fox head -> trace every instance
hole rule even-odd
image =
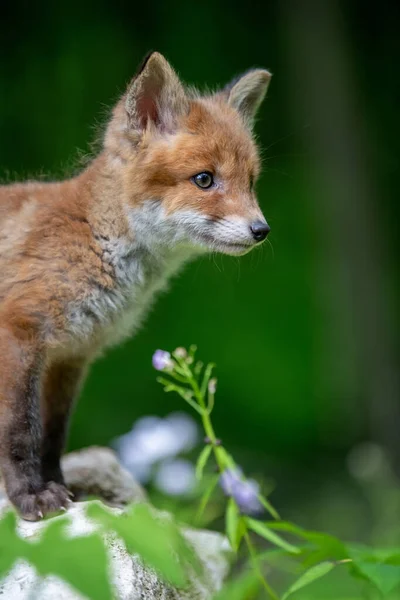
[[[186,245],[194,249],[216,251],[233,255],[243,255],[264,240],[270,229],[260,210],[254,191],[254,185],[259,173],[259,157],[252,133],[254,117],[266,93],[271,77],[269,71],[258,69],[249,71],[214,94],[201,95],[195,90],[184,86],[166,59],[155,51],[147,58],[115,109],[106,133],[104,145],[111,166],[120,173],[124,209],[134,236],[142,245],[163,246]]]

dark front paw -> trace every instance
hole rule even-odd
[[[21,492],[10,498],[22,518],[29,521],[38,521],[48,514],[61,512],[66,510],[68,506],[71,502],[69,493],[65,486],[51,481],[45,485],[45,488],[35,493],[29,493]]]

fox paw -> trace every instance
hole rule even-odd
[[[71,501],[69,492],[65,486],[51,481],[46,484],[44,489],[34,494],[30,493],[21,493],[13,497],[12,500],[22,519],[30,521],[38,521],[48,514],[66,511]]]

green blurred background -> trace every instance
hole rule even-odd
[[[395,471],[400,471],[398,347],[398,275],[399,77],[399,3],[383,1],[377,5],[359,1],[250,2],[213,0],[191,3],[180,0],[147,3],[95,0],[63,2],[3,3],[0,28],[0,167],[3,180],[42,176],[62,177],[73,170],[87,151],[99,125],[149,49],[156,49],[165,54],[186,82],[215,88],[251,66],[267,66],[274,76],[256,128],[265,163],[258,189],[260,203],[271,227],[270,244],[240,260],[226,257],[204,258],[188,266],[159,300],[138,336],[94,364],[73,420],[69,447],[105,444],[130,429],[134,420],[148,414],[163,415],[182,408],[180,399],[163,395],[151,366],[152,351],[197,343],[200,358],[217,362],[219,385],[214,421],[218,433],[239,458],[247,471],[272,476],[278,484],[273,500],[289,515],[360,538],[369,535],[376,502],[367,491],[384,472],[388,490],[398,489]],[[398,496],[390,505],[399,510]]]

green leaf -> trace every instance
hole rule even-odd
[[[276,510],[272,505],[264,496],[260,495],[259,494],[258,498],[260,502],[269,513],[270,513],[272,517],[278,520],[281,518]]]
[[[240,515],[239,510],[234,500],[231,497],[228,502],[226,514],[226,532],[229,540],[234,551],[237,552],[242,538],[245,532],[246,527],[245,523],[243,519]]]
[[[220,475],[214,475],[210,480],[210,482],[202,498],[196,515],[195,522],[198,523],[214,491],[217,486],[219,479]]]
[[[196,477],[199,481],[202,478],[204,469],[206,465],[212,451],[212,446],[213,445],[209,444],[204,447],[199,456],[196,465]]]
[[[232,457],[222,446],[218,446],[216,449],[220,462],[221,461],[223,469],[228,468],[232,469],[236,469],[237,467],[235,462]]]
[[[308,566],[312,566],[326,560],[342,560],[348,558],[349,554],[345,545],[339,539],[332,535],[313,531],[308,531],[300,527],[289,522],[281,521],[272,521],[267,523],[268,528],[277,531],[283,531],[310,542],[314,548],[310,548],[310,553],[308,558],[303,565]]]
[[[360,573],[369,579],[384,596],[395,590],[400,584],[400,567],[391,565],[368,562],[358,560],[353,564]]]
[[[353,566],[356,571],[371,582],[384,596],[390,593],[400,586],[400,565],[396,563],[398,560],[398,553],[395,554],[395,558],[389,555],[385,560],[381,560],[380,555],[376,556],[371,549],[359,550],[352,548],[349,552],[353,562]],[[395,564],[390,564],[394,562]]]
[[[245,520],[249,528],[256,533],[273,544],[292,554],[299,554],[301,551],[293,545],[289,543],[281,537],[275,533],[265,524],[259,521],[247,517]]]
[[[311,584],[311,583],[329,573],[335,566],[335,564],[331,562],[323,562],[319,564],[312,567],[300,576],[297,581],[293,583],[287,591],[282,597],[282,600],[286,600],[290,595],[304,587]]]

